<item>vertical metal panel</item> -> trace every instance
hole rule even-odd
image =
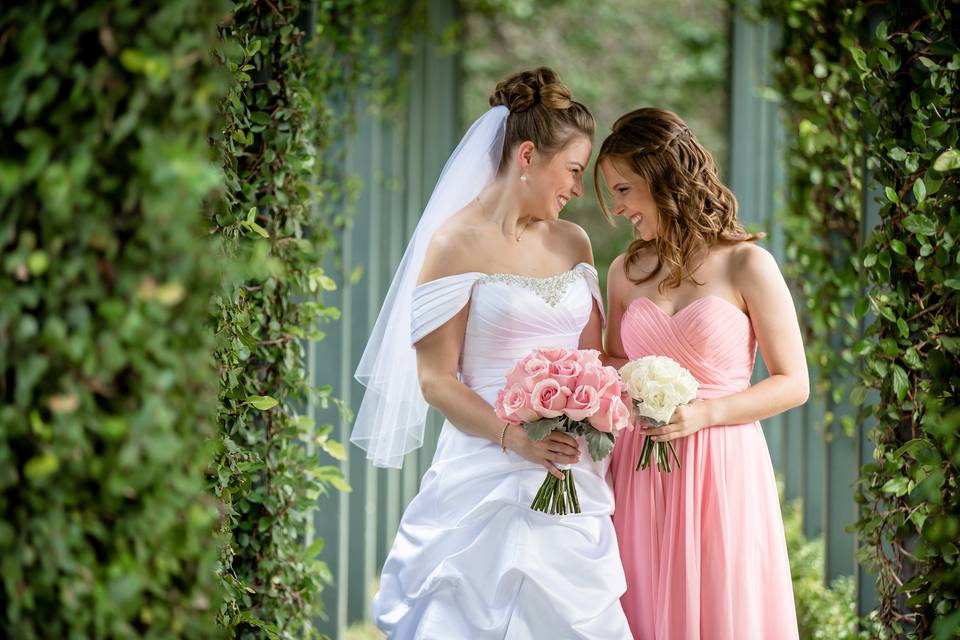
[[[350,144],[349,170],[351,174],[363,176],[363,187],[358,195],[350,236],[351,253],[344,256],[342,270],[346,281],[345,288],[352,293],[350,306],[342,309],[344,318],[353,328],[348,350],[344,355],[351,376],[361,355],[371,328],[375,322],[381,299],[378,256],[380,210],[375,206],[377,199],[378,148],[375,138],[378,125],[369,118],[361,116],[358,120],[356,134]],[[365,617],[370,598],[368,577],[374,570],[375,559],[366,534],[376,529],[377,487],[374,468],[365,463],[362,451],[351,445],[349,451],[351,460],[349,480],[353,489],[350,508],[348,603],[347,617],[349,621]],[[356,411],[363,393],[362,385],[351,379],[350,406]],[[356,288],[349,283],[350,274],[357,268],[362,269],[363,285]],[[358,105],[359,114],[365,114],[365,105]]]
[[[781,191],[784,179],[782,166],[778,154],[784,135],[776,106],[758,96],[758,90],[770,83],[771,54],[777,34],[769,23],[755,25],[736,15],[732,25],[731,58],[731,123],[729,171],[729,183],[738,200],[741,220],[748,229],[768,232],[768,237],[763,243],[782,266],[785,259],[785,241],[782,230],[774,215],[781,207]],[[803,458],[803,425],[801,408],[763,421],[764,432],[774,467],[784,475],[788,497],[796,497],[800,492],[800,471]],[[769,374],[759,353],[752,382],[758,382]]]
[[[457,60],[438,51],[432,44],[436,34],[455,18],[456,3],[449,0],[431,0],[429,7],[430,28],[415,39],[415,50],[409,61],[407,93],[402,109],[382,117],[370,114],[364,104],[357,106],[357,130],[347,143],[346,171],[361,178],[363,184],[351,224],[340,233],[338,261],[330,260],[323,266],[338,278],[339,290],[327,298],[328,303],[341,307],[342,320],[327,329],[327,339],[310,346],[308,360],[312,385],[332,384],[336,395],[356,412],[364,389],[353,380],[353,373],[403,250],[457,134],[458,106]],[[376,469],[366,462],[363,451],[349,444],[347,460],[339,464],[354,490],[349,494],[334,492],[320,499],[313,521],[313,534],[326,538],[324,557],[333,572],[335,585],[323,595],[328,620],[316,622],[319,630],[335,639],[342,638],[347,625],[368,617],[371,586],[392,543],[403,506],[415,495],[423,468],[432,457],[433,443],[428,454],[410,453],[401,471]],[[336,424],[334,437],[347,444],[352,421],[339,419],[335,410],[312,407],[316,421]],[[432,415],[433,429],[428,431],[427,440],[435,439],[439,424]],[[357,283],[349,282],[356,267],[362,275]]]
[[[872,446],[866,435],[870,424],[860,424],[853,439],[842,433],[841,419],[856,412],[844,400],[834,401],[829,395],[833,385],[814,368],[811,372],[811,397],[806,406],[783,415],[781,433],[771,429],[775,421],[766,421],[765,429],[775,467],[785,476],[787,497],[802,496],[804,500],[804,529],[808,536],[825,535],[825,579],[855,572],[857,580],[858,610],[863,615],[875,605],[874,580],[855,564],[855,539],[844,530],[856,517],[853,486],[860,465],[872,460]],[[775,49],[775,33],[769,23],[751,24],[738,17],[734,21],[732,44],[731,105],[731,184],[742,204],[743,220],[762,226],[756,219],[763,214],[751,212],[748,208],[761,202],[784,183],[775,176],[772,181],[763,171],[764,166],[780,167],[779,156],[783,147],[775,127],[772,144],[763,124],[764,115],[773,109],[772,105],[764,106],[756,95],[757,89],[765,85],[767,68],[772,62]],[[865,199],[864,231],[871,229],[878,221],[874,194],[868,193]],[[782,234],[777,224],[770,227],[772,252],[783,265]],[[832,414],[831,423],[824,434],[828,414]],[[801,314],[805,311],[802,305],[797,305]]]
[[[853,487],[859,467],[856,452],[856,441],[844,434],[838,417],[852,413],[852,409],[847,402],[831,403],[830,407],[836,418],[829,427],[825,466],[825,484],[827,488],[825,507],[824,527],[825,543],[825,567],[826,579],[830,580],[841,575],[851,575],[854,570],[854,560],[855,546],[853,536],[845,530],[856,518],[855,505],[853,499]]]
[[[823,400],[817,392],[811,391],[810,397],[802,412],[796,411],[790,413],[800,416],[804,422],[793,426],[804,433],[805,460],[802,489],[803,505],[803,522],[804,532],[809,538],[819,536],[825,527],[824,518],[825,512],[824,508],[826,487],[824,463],[826,451],[826,444],[821,426],[824,418],[825,406]],[[813,367],[811,374],[815,383],[818,376],[817,370]]]

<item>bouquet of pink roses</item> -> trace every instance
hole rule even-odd
[[[576,437],[584,437],[592,459],[599,462],[613,450],[616,432],[632,425],[630,400],[615,368],[602,365],[597,350],[568,350],[560,348],[541,348],[534,350],[507,373],[506,384],[497,397],[495,408],[497,415],[506,422],[523,426],[531,440],[541,441],[556,429]],[[533,509],[554,514],[581,513],[570,465],[557,465],[563,472],[563,481],[548,473],[531,505]]]

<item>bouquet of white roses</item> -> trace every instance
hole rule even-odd
[[[669,422],[676,408],[696,398],[699,383],[692,374],[671,358],[662,356],[647,356],[626,363],[620,370],[621,379],[634,404],[634,415],[636,419],[645,419],[656,427],[664,426]],[[651,455],[655,455],[657,470],[671,472],[671,456],[680,467],[680,461],[672,442],[654,442],[648,435],[644,441],[637,467],[637,471],[649,467]]]

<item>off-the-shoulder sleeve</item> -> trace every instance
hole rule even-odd
[[[426,336],[443,325],[463,309],[470,299],[473,286],[483,274],[477,271],[438,278],[418,286],[413,290],[411,309],[411,345],[414,345]]]
[[[599,284],[598,270],[592,265],[585,262],[580,262],[575,268],[581,272],[589,288],[591,294],[600,312],[604,327],[606,320],[603,298]]]

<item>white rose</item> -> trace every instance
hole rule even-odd
[[[637,414],[660,423],[665,423],[669,421],[677,407],[696,398],[698,383],[692,374],[672,359],[661,356],[649,356],[627,363],[621,370],[621,375],[628,393],[635,401],[637,408]]]

